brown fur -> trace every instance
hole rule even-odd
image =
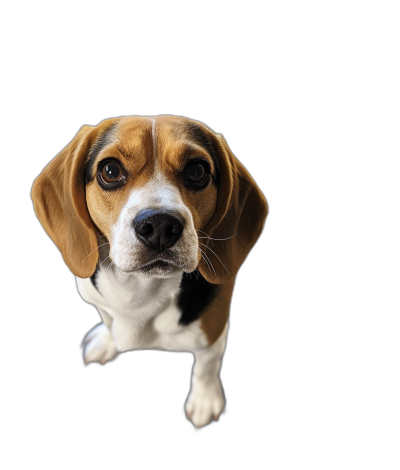
[[[37,216],[48,234],[60,249],[66,263],[75,274],[80,277],[89,277],[97,264],[98,254],[95,250],[97,244],[95,228],[87,210],[85,198],[85,190],[82,170],[90,142],[91,129],[84,125],[75,137],[73,141],[50,162],[35,181],[31,194]]]
[[[177,116],[160,116],[152,118],[156,120],[156,150],[153,145],[152,122],[149,118],[133,116],[105,120],[96,127],[83,126],[71,143],[46,166],[33,185],[32,196],[36,213],[46,231],[58,247],[71,271],[79,277],[86,278],[92,275],[98,262],[98,231],[110,240],[110,229],[116,221],[132,190],[146,184],[153,174],[156,161],[160,172],[179,189],[184,202],[191,211],[196,229],[205,232],[209,237],[228,240],[212,243],[206,237],[198,240],[210,248],[207,253],[213,264],[215,275],[199,255],[199,271],[208,282],[221,285],[220,293],[202,317],[202,327],[210,343],[214,342],[223,330],[229,314],[229,306],[236,274],[243,261],[261,233],[268,211],[268,205],[263,195],[246,169],[235,157],[222,136],[215,133],[201,123]],[[189,191],[183,185],[180,172],[190,156],[201,156],[209,162],[211,169],[215,171],[215,158],[191,135],[190,126],[195,127],[210,146],[218,162],[220,177],[219,188],[211,183],[202,191]],[[98,185],[95,175],[98,163],[106,157],[115,157],[122,163],[127,172],[126,186],[114,191],[106,191]],[[84,181],[84,165],[93,146],[111,125],[115,125],[109,144],[98,154],[93,167],[93,178],[85,188]],[[225,269],[217,257],[225,264]]]
[[[122,209],[125,205],[131,191],[144,185],[149,179],[154,171],[155,157],[153,153],[153,145],[151,135],[151,121],[138,118],[119,123],[114,135],[111,139],[112,143],[104,148],[97,156],[94,167],[102,160],[109,157],[117,158],[124,166],[128,173],[126,185],[121,189],[109,192],[101,188],[95,178],[86,186],[86,198],[89,211],[91,217],[100,232],[110,240],[111,227],[115,224]]]
[[[231,299],[233,291],[235,279],[233,278],[225,283],[220,285],[220,290],[218,295],[214,301],[210,305],[201,317],[201,327],[205,334],[209,345],[212,345],[219,337],[223,331],[229,317]]]

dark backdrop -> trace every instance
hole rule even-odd
[[[271,80],[256,71],[247,81],[231,83],[229,77],[209,77],[200,85],[192,85],[183,79],[170,88],[160,79],[119,84],[115,77],[109,84],[105,79],[88,85],[82,77],[60,80],[52,75],[24,91],[23,129],[19,134],[24,150],[24,168],[20,203],[30,247],[28,264],[23,269],[25,287],[18,291],[24,314],[17,320],[22,333],[21,347],[15,352],[19,377],[30,393],[24,394],[22,410],[28,423],[42,422],[57,434],[70,425],[75,432],[89,428],[101,440],[103,426],[118,428],[128,425],[134,433],[140,430],[141,435],[170,432],[179,440],[185,435],[195,439],[229,436],[232,442],[245,434],[251,439],[277,439],[299,425],[297,401],[301,390],[302,364],[297,358],[299,340],[295,337],[299,319],[294,307],[293,272],[296,268],[290,256],[296,236],[290,208],[301,203],[291,185],[297,159],[293,152],[296,130],[293,123],[298,112],[291,81],[276,73]],[[218,422],[196,433],[183,414],[183,406],[190,387],[190,377],[193,357],[186,353],[139,351],[126,353],[104,366],[94,364],[84,367],[80,345],[82,338],[100,319],[95,309],[80,298],[75,286],[75,278],[66,267],[58,250],[43,230],[34,213],[30,193],[33,181],[47,163],[70,142],[83,124],[94,125],[107,118],[133,114],[142,115],[174,114],[202,121],[216,132],[223,134],[235,156],[245,165],[267,198],[270,208],[263,235],[238,274],[232,302],[230,331],[221,373],[228,409]],[[260,433],[260,426],[269,428]],[[21,258],[26,263],[26,252]]]

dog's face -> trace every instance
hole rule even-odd
[[[104,238],[100,238],[101,244],[108,240],[110,258],[121,271],[141,273],[148,276],[166,277],[178,270],[192,273],[197,267],[201,258],[198,235],[204,237],[202,231],[215,213],[218,191],[218,174],[217,163],[207,149],[207,138],[194,123],[182,119],[170,117],[144,118],[136,117],[109,124],[89,153],[86,165],[86,201],[91,218]]]
[[[268,210],[267,202],[248,172],[232,153],[223,138],[201,123],[187,118],[172,116],[142,117],[133,116],[105,120],[95,127],[84,126],[66,148],[46,166],[33,185],[32,193],[36,214],[49,235],[59,248],[68,266],[75,275],[85,278],[91,276],[99,263],[98,247],[107,244],[109,258],[122,271],[140,273],[147,276],[167,277],[178,271],[192,272],[197,268],[206,280],[213,283],[225,282],[234,276],[261,232]]]

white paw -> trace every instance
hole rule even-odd
[[[83,356],[85,364],[93,362],[99,362],[100,364],[104,364],[117,356],[118,352],[115,346],[113,338],[111,333],[104,323],[100,323],[87,333],[83,340],[82,345],[84,349]]]
[[[217,421],[225,406],[225,400],[220,379],[217,377],[207,384],[197,379],[192,386],[192,389],[185,404],[185,411],[188,418],[196,427],[201,427],[207,425],[213,420]]]

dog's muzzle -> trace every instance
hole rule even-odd
[[[133,226],[140,241],[150,248],[156,249],[160,253],[164,251],[165,249],[170,248],[178,241],[182,234],[184,227],[184,223],[176,213],[151,209],[145,209],[138,213],[133,222]]]

